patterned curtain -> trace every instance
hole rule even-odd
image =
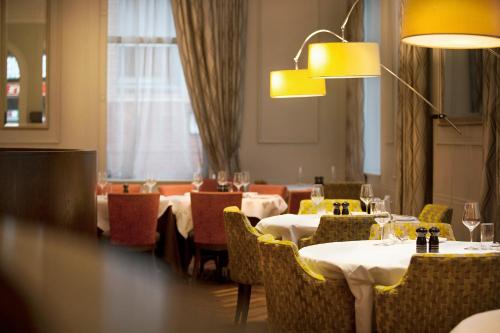
[[[209,161],[209,168],[214,171],[221,170],[235,171],[239,169],[239,152],[242,122],[242,93],[246,32],[247,0],[172,0],[172,5],[181,59],[191,101],[204,149]]]
[[[364,181],[363,165],[364,157],[364,142],[363,137],[364,125],[363,110],[364,96],[363,79],[347,79],[347,103],[346,126],[346,167],[345,165],[346,180],[351,181]],[[364,37],[364,22],[363,18],[364,8],[364,0],[361,0],[351,15],[346,30],[345,38],[349,41],[362,41]],[[348,10],[355,1],[356,0],[348,0]]]
[[[396,189],[397,195],[396,200],[400,213],[417,216],[425,204],[432,201],[432,146],[433,142],[432,135],[432,121],[429,108],[423,101],[407,88],[400,86],[398,96],[398,107],[396,113],[396,170],[397,184]],[[430,68],[431,62],[429,49],[416,47],[401,43],[399,51],[399,76],[425,96],[430,96]]]
[[[482,175],[481,207],[482,219],[485,222],[495,222],[495,235],[496,241],[500,241],[500,100],[499,96],[500,84],[500,64],[498,59],[486,50],[484,51],[479,51],[476,63],[480,66],[479,70],[482,75],[482,84],[481,105],[483,117],[483,157],[484,163]],[[496,49],[497,53],[500,49]]]

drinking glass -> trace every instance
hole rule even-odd
[[[219,171],[217,175],[217,181],[220,187],[221,186],[225,186],[227,183],[228,182],[227,177],[226,171]]]
[[[298,167],[297,182],[298,184],[302,184],[303,174],[303,167],[301,166]]]
[[[464,211],[462,219],[463,224],[469,229],[470,235],[470,245],[464,249],[472,250],[478,249],[473,245],[473,232],[475,228],[479,225],[480,221],[480,213],[479,206],[478,202],[466,202],[464,205]]]
[[[243,174],[240,172],[235,172],[233,176],[233,184],[236,188],[238,193],[240,190],[243,185]]]
[[[334,182],[335,180],[335,173],[336,169],[334,165],[332,165],[331,168],[331,181]]]
[[[373,192],[371,184],[364,184],[361,186],[360,197],[361,201],[365,202],[366,210],[368,213],[369,208],[369,204],[373,197]]]
[[[156,184],[156,180],[154,178],[150,177],[149,176],[146,180],[144,185],[145,185],[148,194],[149,193],[153,193],[153,190]]]
[[[200,188],[203,183],[203,178],[201,172],[194,172],[193,176],[193,180],[192,183],[194,187],[195,185],[195,191],[198,192],[200,191]]]
[[[375,220],[380,227],[380,231],[381,235],[380,240],[383,241],[384,233],[384,227],[389,221],[390,223],[390,215],[387,211],[385,207],[385,202],[382,200],[378,200],[373,202],[373,211],[370,213],[375,214],[379,216],[375,218]]]
[[[106,196],[104,195],[108,194],[106,192],[108,183],[107,180],[107,176],[106,172],[101,171],[99,172],[98,173],[98,178],[97,182],[99,190],[100,195]]]
[[[243,191],[248,190],[248,186],[250,183],[250,172],[248,171],[243,171],[242,174],[242,179]]]
[[[324,192],[323,185],[319,184],[316,184],[312,186],[311,197],[311,199],[313,203],[316,208],[316,211],[319,213],[321,203],[323,202],[324,198]]]
[[[480,224],[481,236],[481,249],[485,250],[489,250],[490,249],[494,239],[494,224],[492,223],[482,223]]]

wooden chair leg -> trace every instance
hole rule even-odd
[[[242,317],[241,321],[242,325],[246,325],[248,314],[250,302],[251,295],[252,285],[244,285],[244,294],[242,308]]]
[[[238,324],[240,320],[240,316],[242,311],[243,295],[244,285],[242,284],[238,284],[238,292],[236,309],[235,316],[235,324]]]

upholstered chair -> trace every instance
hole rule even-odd
[[[327,212],[332,212],[334,207],[334,202],[340,202],[338,203],[349,202],[349,212],[361,212],[361,203],[359,200],[349,199],[326,199],[321,203],[321,207]],[[315,214],[319,212],[317,208],[310,199],[305,199],[300,202],[300,208],[298,214]],[[340,206],[341,211],[343,206]]]
[[[408,270],[399,282],[392,286],[375,286],[374,292],[376,327],[378,333],[401,332],[425,332],[442,333],[449,332],[462,320],[476,313],[500,308],[500,253],[488,254],[449,255],[441,254],[416,254],[412,257]]]
[[[288,213],[292,214],[296,214],[298,213],[300,208],[300,204],[302,200],[310,199],[311,197],[311,190],[290,190],[288,196]]]
[[[190,184],[166,184],[164,185],[160,185],[159,184],[158,189],[161,195],[167,196],[174,195],[182,195],[186,193],[190,192],[193,190],[193,186]]]
[[[156,232],[159,204],[159,194],[155,193],[148,194],[136,193],[123,194],[111,193],[108,196],[108,208],[110,228],[110,238],[111,244],[146,250],[153,250],[156,240]]]
[[[300,248],[311,245],[324,243],[345,241],[368,240],[370,236],[370,232],[372,225],[377,224],[372,216],[346,216],[324,215],[321,218],[318,228],[313,235],[299,240],[299,246]]]
[[[455,239],[454,233],[451,225],[447,223],[441,223],[409,222],[397,221],[395,222],[391,222],[393,225],[393,231],[396,236],[402,235],[406,235],[410,239],[416,239],[416,229],[420,227],[424,227],[428,230],[432,227],[437,227],[440,231],[439,237],[443,237],[454,241]],[[371,227],[370,235],[370,239],[380,239],[380,229],[379,225],[375,224]],[[386,229],[388,225],[386,223],[385,228]]]
[[[251,295],[252,285],[262,284],[262,273],[258,251],[258,237],[263,235],[253,227],[252,227],[247,217],[242,213],[238,207],[233,206],[224,209],[224,221],[229,259],[228,265],[230,279],[238,283],[238,297],[235,318],[235,323],[239,323],[241,317],[241,323],[246,324]]]
[[[359,199],[360,195],[361,185],[364,183],[358,182],[340,182],[336,183],[330,183],[324,185],[324,194],[326,199],[338,198],[355,199]]]
[[[125,184],[113,183],[111,186],[110,194],[111,193],[124,193],[123,190],[123,185]],[[140,193],[141,191],[142,185],[140,184],[128,184],[128,193]]]
[[[451,223],[452,221],[453,209],[445,205],[435,204],[428,204],[424,206],[424,207],[418,217],[418,220],[422,222],[433,223]]]
[[[218,189],[218,183],[216,179],[205,179],[204,178],[203,183],[200,187],[200,192],[216,192]]]
[[[221,270],[227,259],[227,242],[224,224],[224,218],[223,214],[224,208],[232,206],[241,207],[242,197],[242,192],[191,192],[191,206],[193,225],[195,252],[195,261],[193,271],[193,277],[196,279],[199,273],[203,272],[204,260],[214,258],[216,263],[217,275],[221,278]]]
[[[276,241],[272,235],[267,234],[258,238],[260,255],[262,266],[268,316],[268,325],[270,332],[354,332],[355,328],[354,315],[354,298],[350,291],[345,279],[332,280],[327,279],[311,270],[299,256],[296,245],[289,241]]]
[[[287,200],[288,196],[288,191],[286,186],[282,185],[259,184],[250,184],[249,187],[249,192],[256,192],[260,194],[272,194],[279,195],[285,200]]]

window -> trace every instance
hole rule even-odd
[[[107,166],[108,176],[113,179],[143,179],[151,177],[160,180],[184,180],[191,179],[193,172],[201,168],[203,155],[197,126],[192,112],[175,37],[175,29],[169,0],[131,1],[109,0],[108,41],[108,79]]]
[[[380,111],[381,101],[380,78],[369,78],[364,80],[364,104],[363,108],[364,118],[364,149],[365,153],[364,160],[364,173],[367,174],[381,175],[381,115]],[[380,43],[380,0],[364,1],[364,31],[365,41],[370,42],[375,42]]]

